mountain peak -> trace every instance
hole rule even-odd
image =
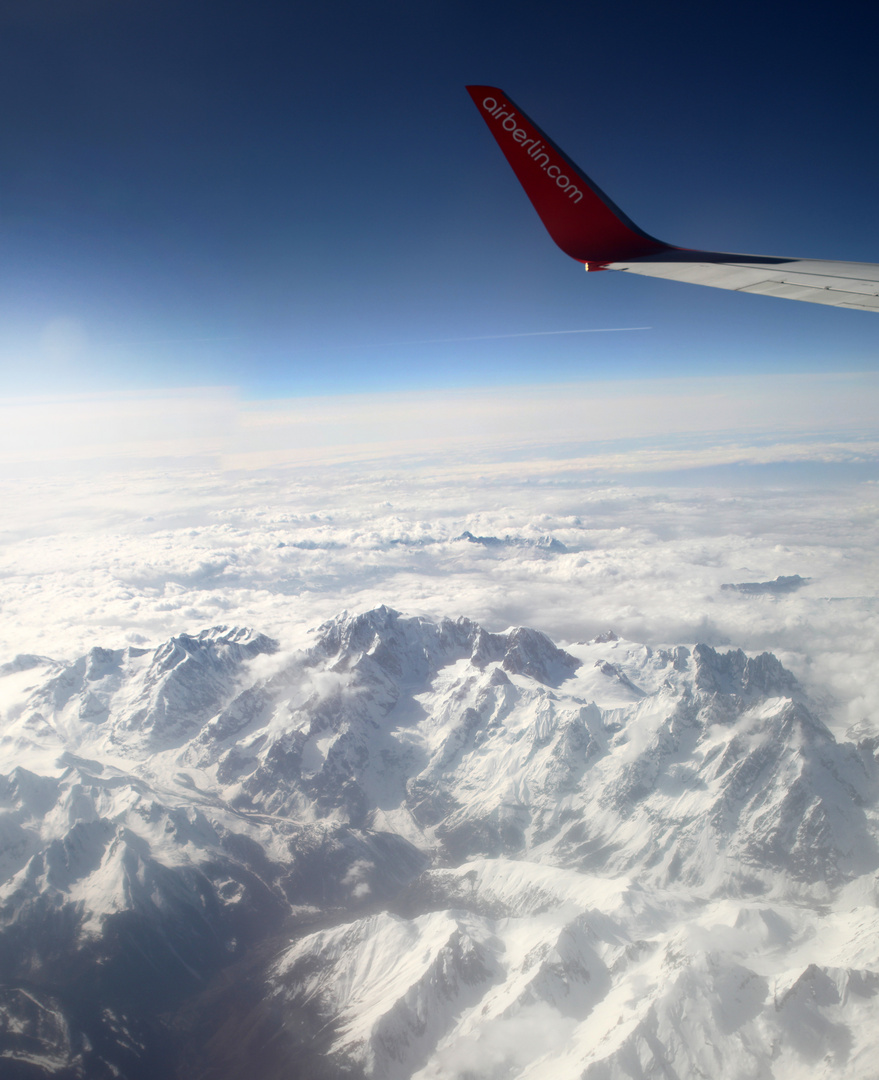
[[[724,698],[748,701],[758,697],[803,697],[803,693],[794,675],[786,669],[774,655],[765,652],[755,657],[748,657],[741,649],[720,653],[710,646],[698,643],[692,653],[695,663],[694,685],[698,690]]]
[[[152,650],[94,648],[69,666],[33,664],[6,676],[24,697],[0,719],[0,743],[16,767],[0,778],[0,949],[8,986],[28,986],[28,999],[0,991],[0,1032],[22,1033],[67,1075],[172,1075],[194,1060],[222,1080],[240,1080],[241,1068],[280,1078],[294,1059],[319,1080],[345,1075],[421,1080],[484,1066],[485,1075],[562,1077],[627,1075],[631,1061],[677,1061],[682,1080],[705,1074],[704,1045],[759,1046],[768,1061],[795,1017],[806,1017],[825,1056],[833,1047],[822,1034],[872,1008],[877,986],[865,944],[875,937],[877,763],[870,743],[837,743],[793,677],[774,656],[698,647],[656,650],[606,634],[565,651],[533,627],[489,631],[468,618],[431,620],[385,606],[328,620],[305,649],[262,666],[249,661],[279,651],[277,641],[249,629],[223,626],[177,635]],[[702,1028],[682,1035],[678,1020],[695,1000]]]

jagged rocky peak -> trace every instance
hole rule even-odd
[[[6,775],[0,775],[0,806],[5,811],[15,808],[22,808],[30,816],[36,818],[46,813],[56,802],[59,781],[53,777],[40,776],[21,766],[16,766]]]
[[[151,664],[157,671],[166,672],[189,660],[218,667],[228,667],[252,658],[262,653],[270,654],[278,650],[278,642],[247,627],[216,626],[202,631],[195,635],[185,634],[177,635],[155,649]],[[143,655],[143,650],[137,650],[137,655]]]
[[[501,665],[509,672],[528,676],[545,685],[558,685],[571,675],[580,665],[580,661],[555,645],[546,635],[539,631],[528,628],[516,628],[506,633],[507,649]]]
[[[761,697],[788,697],[801,699],[805,696],[794,675],[786,669],[774,655],[765,652],[755,657],[748,657],[741,649],[722,653],[707,645],[701,644],[695,646],[692,654],[695,662],[695,673],[694,684],[697,690],[746,703]]]
[[[37,692],[33,701],[37,715],[63,718],[63,726],[77,732],[78,741],[100,735],[133,752],[135,745],[148,752],[179,744],[194,736],[201,726],[224,707],[237,688],[244,665],[258,655],[275,653],[279,645],[273,638],[246,628],[219,626],[194,634],[180,634],[151,650],[139,648],[111,649],[95,647],[71,664],[53,669],[52,676]]]
[[[490,632],[467,618],[432,620],[383,607],[325,622],[302,652],[262,665],[250,661],[279,649],[271,637],[224,626],[176,637],[154,649],[96,649],[63,668],[40,657],[4,675],[23,701],[0,719],[0,926],[0,1063],[28,1050],[46,1066],[30,1075],[132,1080],[203,1073],[224,1080],[287,1078],[291,1065],[314,1079],[424,1080],[465,1075],[550,1080],[661,1074],[671,1060],[681,1080],[736,1074],[788,1080],[826,1059],[840,1076],[872,1080],[879,1041],[875,1033],[879,773],[872,728],[854,731],[860,746],[837,741],[776,657],[693,648],[652,649],[607,633],[564,650],[534,628]]]
[[[10,675],[33,670],[38,667],[47,666],[56,666],[57,662],[46,656],[29,654],[17,654],[12,660],[0,665],[0,678]]]
[[[509,673],[525,675],[547,685],[556,685],[576,670],[581,662],[558,647],[542,632],[528,628],[513,628],[502,633],[488,632],[468,618],[432,620],[422,616],[406,616],[384,605],[365,613],[350,616],[346,613],[320,626],[312,653],[315,660],[332,657],[338,670],[351,670],[367,658],[389,675],[409,683],[426,683],[444,666],[468,657],[479,670],[492,663],[500,663]]]
[[[350,670],[357,667],[365,659],[396,678],[415,683],[426,682],[441,666],[467,655],[469,642],[478,627],[469,620],[462,618],[455,621],[445,619],[438,623],[421,616],[406,616],[384,605],[369,611],[354,615],[343,614],[317,628],[315,645],[310,651],[315,662],[332,657],[336,670]]]
[[[246,628],[231,628],[220,626],[193,635],[183,634],[173,638],[155,650],[143,675],[139,693],[132,702],[133,708],[120,723],[123,729],[149,731],[154,742],[183,741],[195,735],[201,726],[223,707],[237,688],[243,665],[259,655],[276,653],[279,644],[274,639]]]
[[[567,546],[547,533],[535,539],[528,539],[521,537],[507,535],[503,538],[491,535],[487,536],[476,536],[468,530],[453,539],[453,542],[467,542],[490,549],[507,548],[531,548],[560,555],[568,552]]]
[[[780,596],[791,593],[809,583],[811,579],[798,575],[780,576],[772,581],[735,583],[728,583],[720,585],[722,590],[739,592],[748,595],[759,595],[764,594]]]

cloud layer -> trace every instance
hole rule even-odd
[[[730,397],[697,386],[706,410],[692,415],[692,394],[675,394],[670,384],[625,398],[619,385],[572,391],[553,435],[551,406],[565,396],[559,391],[511,392],[499,402],[460,396],[468,427],[488,435],[441,434],[438,427],[454,396],[449,394],[417,440],[417,427],[435,399],[318,399],[293,406],[234,407],[224,393],[124,402],[29,404],[16,414],[19,433],[40,412],[62,458],[66,441],[94,447],[99,470],[81,468],[92,450],[56,469],[7,479],[0,486],[0,663],[23,651],[70,658],[92,646],[152,642],[219,623],[251,625],[292,645],[311,627],[343,609],[358,610],[384,603],[411,613],[466,615],[495,630],[519,623],[538,627],[562,643],[586,639],[607,628],[649,643],[705,642],[775,652],[810,685],[827,689],[841,727],[879,716],[879,696],[870,672],[879,642],[879,490],[873,480],[879,455],[862,412],[872,406],[870,377],[842,377],[809,384],[829,401],[824,430],[809,435],[810,414],[803,401],[768,429],[769,413],[793,387],[771,379],[758,430],[741,424],[745,385]],[[589,393],[601,403],[605,441],[572,441],[570,428]],[[721,586],[794,575],[810,580],[794,594],[746,595]],[[740,425],[705,434],[714,397]],[[655,434],[633,438],[627,427],[652,403]],[[7,426],[5,451],[31,466],[26,440],[17,448]],[[512,542],[486,546],[458,538],[465,532]],[[388,417],[401,417],[413,409],[402,442]],[[234,412],[237,425],[223,444],[218,432]],[[284,466],[223,468],[277,458]],[[533,420],[530,430],[512,421],[516,412]],[[115,408],[119,415],[102,429],[100,417]],[[547,536],[565,546],[564,552],[547,548]],[[855,394],[863,403],[843,420]]]
[[[356,394],[254,402],[241,401],[233,389],[211,387],[169,392],[0,400],[0,461],[6,474],[67,471],[87,465],[103,469],[124,464],[125,469],[196,462],[228,470],[345,462],[450,463],[487,466],[515,459],[532,469],[544,459],[563,462],[566,470],[587,468],[607,473],[751,462],[811,460],[847,461],[876,460],[879,447],[874,419],[879,411],[879,377],[869,372],[789,376],[736,376],[498,387],[424,393]]]

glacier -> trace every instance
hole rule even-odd
[[[94,648],[71,664],[28,653],[0,667],[0,1070],[4,1077],[116,1077],[305,1078],[606,1080],[876,1076],[879,975],[879,740],[871,728],[840,742],[822,720],[821,708],[775,657],[692,643],[655,647],[606,634],[561,648],[540,631],[522,626],[495,633],[466,618],[434,620],[382,608],[331,618],[294,651],[252,629],[219,626],[149,647]]]

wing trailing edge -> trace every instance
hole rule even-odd
[[[641,230],[501,89],[489,86],[467,86],[467,90],[554,242],[570,257],[585,264],[587,270],[617,270],[739,291],[879,312],[879,264],[747,255],[691,250],[664,243]]]

